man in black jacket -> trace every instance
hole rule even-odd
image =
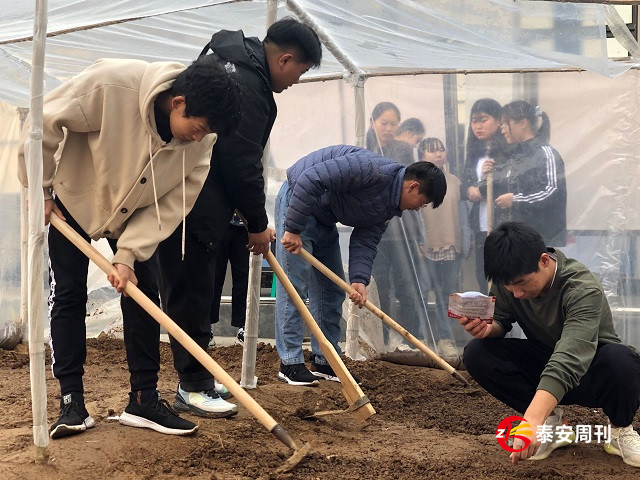
[[[210,336],[209,312],[213,296],[215,263],[217,248],[227,229],[235,209],[239,210],[248,222],[248,249],[255,254],[266,254],[275,236],[274,230],[267,227],[268,219],[265,207],[264,182],[262,160],[263,152],[277,114],[273,93],[279,93],[298,82],[301,75],[311,68],[320,64],[322,51],[318,37],[309,27],[291,18],[284,18],[271,25],[263,42],[254,37],[246,38],[242,31],[218,31],[200,55],[213,61],[220,62],[229,70],[236,71],[244,88],[243,117],[237,130],[229,136],[219,136],[213,149],[210,172],[196,203],[185,222],[186,236],[183,259],[174,249],[181,241],[182,226],[158,248],[162,275],[161,288],[165,310],[199,346],[206,349]],[[210,373],[178,343],[172,337],[171,342],[175,367],[180,378],[174,408],[207,417],[224,417],[233,415],[238,411],[236,406],[222,400],[220,394],[227,398],[230,394],[222,385],[216,384]]]

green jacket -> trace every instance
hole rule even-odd
[[[539,298],[524,300],[517,299],[501,285],[494,285],[491,292],[496,298],[494,319],[503,329],[505,334],[511,330],[513,321],[518,323],[528,339],[537,341],[553,349],[553,353],[547,363],[541,375],[537,389],[548,391],[560,401],[567,392],[577,386],[591,364],[599,344],[614,343],[622,343],[614,330],[611,312],[601,284],[589,269],[579,262],[566,257],[562,252],[549,248],[549,253],[557,258],[557,273],[549,291]]]

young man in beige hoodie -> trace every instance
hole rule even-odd
[[[157,245],[174,231],[192,207],[208,174],[211,151],[216,138],[215,132],[225,134],[235,129],[240,117],[241,104],[238,86],[233,75],[220,66],[195,62],[189,67],[173,62],[149,63],[137,60],[101,59],[74,78],[58,87],[45,98],[43,116],[43,144],[45,219],[47,224],[52,211],[65,220],[88,241],[106,237],[115,253],[113,261],[119,276],[109,275],[109,281],[121,293],[129,280],[157,302],[157,270],[155,252]],[[51,427],[50,438],[58,438],[83,432],[96,424],[84,406],[83,367],[86,356],[85,325],[88,259],[55,228],[50,228],[48,237],[50,277],[49,315],[53,373],[61,388],[61,412],[59,420]],[[197,425],[181,418],[162,401],[156,389],[159,369],[159,325],[130,298],[122,296],[123,327],[131,387],[129,403],[119,421],[126,425],[149,428],[166,434],[187,435],[196,431]],[[19,157],[19,179],[27,186],[22,142]],[[238,407],[227,403],[222,409],[235,413]],[[23,140],[29,129],[28,121],[23,131]],[[53,157],[62,143],[59,159]]]

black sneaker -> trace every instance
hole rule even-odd
[[[171,407],[166,400],[162,400],[159,393],[157,393],[157,400],[151,400],[149,403],[141,404],[134,401],[130,401],[125,410],[120,416],[119,420],[121,424],[134,427],[144,428],[148,428],[164,434],[175,435],[189,435],[194,433],[198,429],[197,425],[187,420],[180,417]]]
[[[237,332],[236,338],[238,343],[242,345],[244,345],[245,333],[244,328],[242,327],[240,327]]]
[[[53,424],[50,429],[50,439],[56,439],[61,438],[82,433],[87,429],[95,426],[95,421],[88,413],[84,405],[84,402],[72,394],[65,394],[62,399],[61,413],[58,421]]]
[[[316,386],[320,384],[317,378],[309,372],[304,363],[288,365],[281,363],[280,371],[278,374],[278,380],[296,386]]]
[[[340,382],[340,380],[330,365],[317,364],[315,361],[312,361],[312,369],[310,373],[315,376],[322,379],[336,382]],[[360,379],[357,376],[350,372],[357,385],[361,383]]]

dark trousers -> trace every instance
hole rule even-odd
[[[496,339],[471,340],[464,350],[464,363],[472,377],[486,390],[496,398],[520,413],[524,413],[535,395],[540,378],[553,350],[537,342],[525,339],[504,338]],[[567,393],[559,403],[565,405],[575,404],[591,408],[602,408],[614,426],[625,427],[631,424],[632,420],[640,405],[640,356],[634,349],[622,344],[600,344],[590,366],[578,385]]]
[[[232,312],[231,325],[237,328],[244,327],[245,323],[249,270],[249,252],[246,247],[248,243],[248,232],[244,226],[230,225],[217,250],[214,284],[213,298],[210,311],[210,320],[212,324],[219,322],[220,303],[228,262],[231,266],[232,284]]]
[[[213,296],[217,252],[230,224],[233,213],[229,198],[222,187],[216,185],[206,191],[206,199],[212,205],[206,220],[196,218],[192,215],[187,216],[187,233],[185,241],[185,256],[183,261],[181,254],[182,225],[166,240],[159,245],[158,250],[160,264],[162,296],[166,313],[202,348],[206,350],[210,337],[211,328],[210,313]],[[185,349],[175,339],[170,338],[175,367],[182,388],[186,391],[201,391],[214,388],[214,377]],[[205,221],[208,232],[206,241],[200,239],[190,232],[189,225],[197,225]]]
[[[474,235],[476,267],[476,276],[478,284],[478,288],[479,292],[486,294],[488,293],[488,283],[484,271],[484,246],[487,236],[487,231],[476,231]]]
[[[50,287],[49,309],[53,371],[54,377],[59,380],[62,395],[73,392],[83,393],[83,366],[86,359],[86,326],[87,278],[89,259],[68,240],[54,227],[50,227],[48,235]],[[124,338],[132,391],[155,389],[157,385],[159,365],[159,324],[130,298],[121,295],[121,304],[123,318]],[[139,288],[150,298],[158,304],[157,277],[157,261],[155,256],[145,262],[136,262],[134,268]],[[85,240],[90,241],[89,237],[72,217],[60,202],[56,200],[70,226],[80,234]],[[115,251],[115,241],[110,241],[111,248]]]
[[[401,218],[393,218],[390,222],[377,247],[377,253],[373,264],[372,273],[376,283],[381,310],[394,318],[404,328],[415,336],[420,338],[420,320],[416,308],[421,294],[414,277],[408,249],[413,247],[405,242],[401,229]],[[400,310],[397,319],[391,307],[397,298]],[[412,252],[414,260],[420,258],[416,252]],[[385,328],[384,335],[386,341],[388,332]]]
[[[164,308],[168,316],[174,321],[202,348],[206,350],[210,337],[211,328],[209,314],[214,289],[215,251],[209,249],[191,235],[187,235],[185,243],[185,259],[181,259],[181,245],[182,229],[180,225],[173,234],[159,246],[160,266],[162,281]],[[174,359],[174,366],[177,372],[181,386],[185,391],[200,391],[214,388],[213,376],[185,349],[170,335],[170,343]]]
[[[432,321],[431,324],[436,341],[443,339],[453,339],[452,322],[454,320],[448,317],[448,309],[449,295],[458,291],[460,264],[460,256],[456,255],[456,260],[447,260],[435,261],[428,259],[426,261],[431,285],[430,289],[434,291],[436,299],[436,315],[435,322]]]

